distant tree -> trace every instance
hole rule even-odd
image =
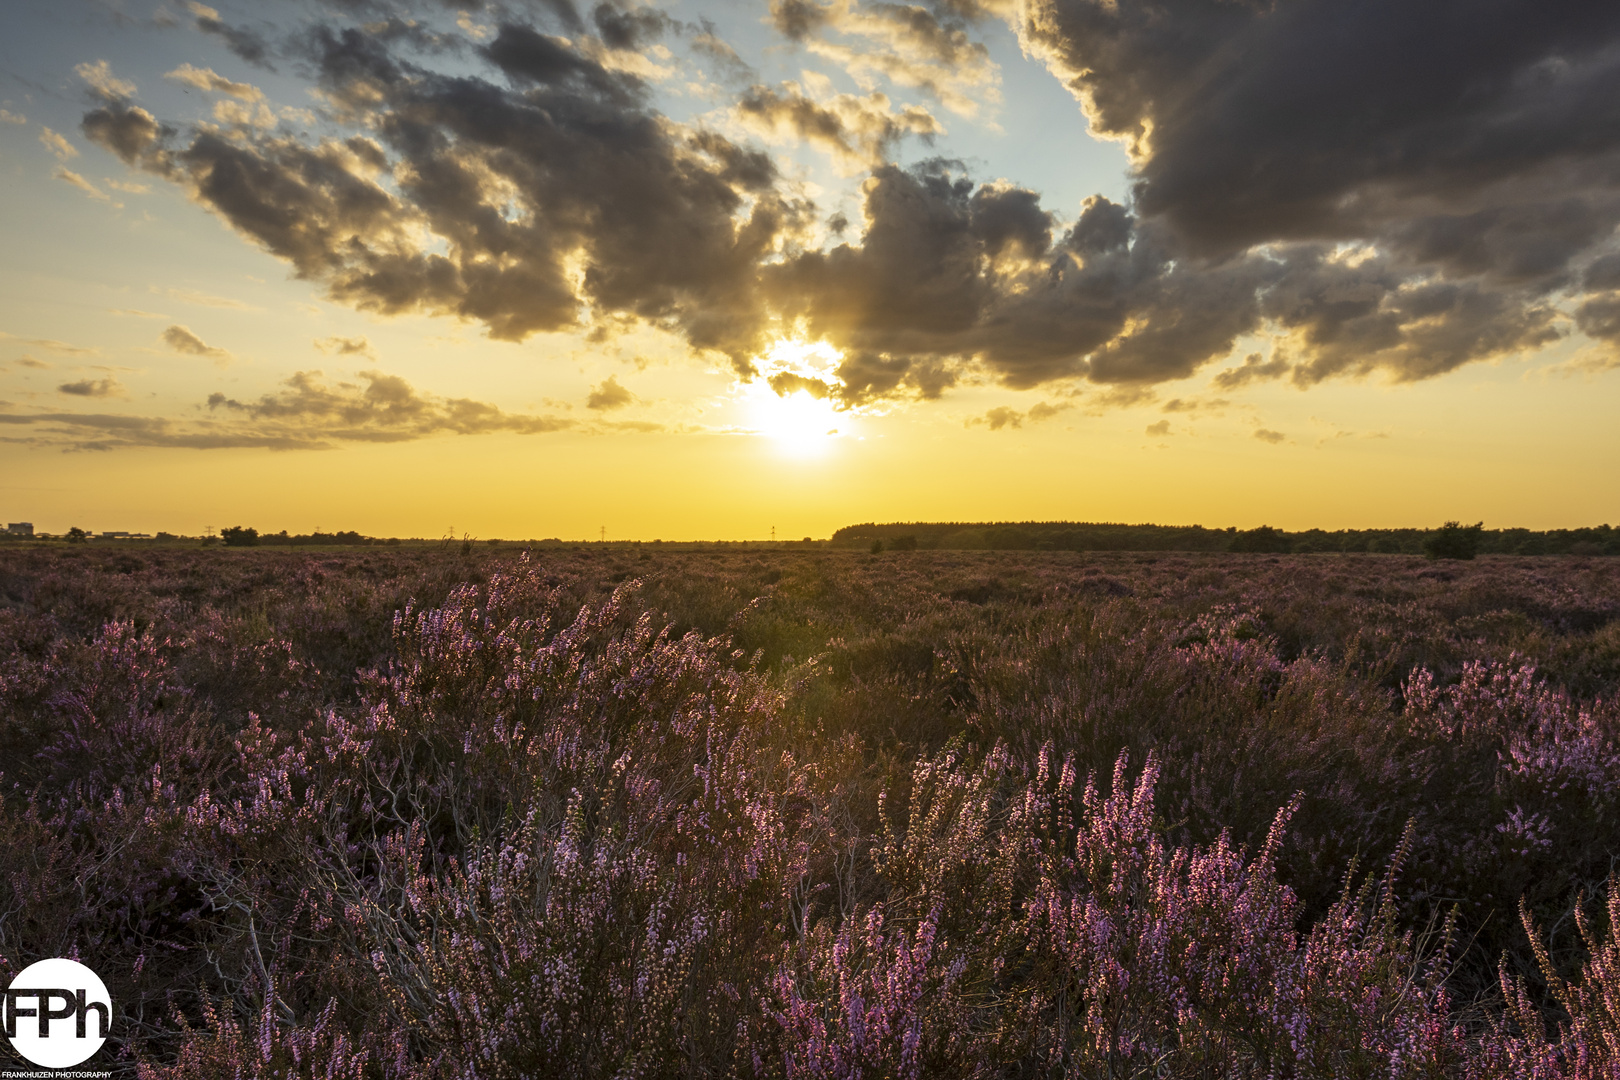
[[[1260,527],[1235,534],[1229,543],[1228,550],[1235,552],[1262,553],[1288,553],[1292,548],[1291,542],[1284,533],[1266,524]]]
[[[225,545],[231,547],[238,547],[257,546],[259,539],[257,529],[234,526],[223,529],[220,534]]]
[[[918,549],[918,539],[914,533],[893,538],[889,545],[890,549],[896,551],[912,551]]]
[[[77,544],[81,544],[86,542],[88,538],[88,533],[83,529],[76,526],[70,528],[66,536],[67,542]]]
[[[871,544],[869,550],[871,554],[880,554],[884,549],[884,542],[880,539],[874,539]]]
[[[1483,522],[1464,527],[1457,521],[1448,521],[1439,529],[1428,534],[1423,541],[1423,553],[1430,560],[1444,559],[1471,560],[1476,557],[1483,529]]]

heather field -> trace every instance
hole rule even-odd
[[[102,975],[119,1010],[109,1046],[86,1066],[159,1077],[1558,1077],[1620,1077],[1620,892],[1611,888],[1620,840],[1620,558],[1494,555],[1457,563],[1396,554],[1298,555],[969,551],[671,550],[668,546],[247,548],[17,543],[0,550],[0,981],[42,956],[76,956]]]

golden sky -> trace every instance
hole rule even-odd
[[[1430,526],[1448,518],[1545,529],[1615,521],[1620,322],[1619,16],[1596,4],[1580,28],[1535,15],[1470,17],[1474,51],[1443,47],[1454,30],[1431,4],[1293,2],[1262,10],[1204,0],[903,5],[845,0],[760,3],[223,4],[25,0],[0,13],[0,236],[0,517],[49,530],[355,529],[376,535],[654,539],[800,537],[867,520],[1090,520],[1307,528]]]

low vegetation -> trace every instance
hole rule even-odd
[[[917,550],[704,553],[586,547],[524,554],[472,545],[327,550],[27,545],[0,551],[0,979],[43,956],[77,955],[107,981],[120,1015],[106,1056],[146,1077],[748,1076],[1613,1077],[1620,1069],[1620,894],[1609,885],[1620,846],[1620,561],[1576,556],[1429,561],[1419,556],[939,551],[913,526]]]

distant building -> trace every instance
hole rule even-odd
[[[34,527],[32,523],[28,522],[19,522],[15,523],[8,523],[5,530],[7,535],[13,536],[30,537],[34,536]]]
[[[100,533],[100,537],[104,539],[109,539],[128,538],[132,535],[126,531],[104,531]]]

